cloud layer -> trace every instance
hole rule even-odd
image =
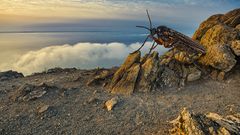
[[[111,43],[107,44],[93,43],[80,43],[73,45],[67,45],[69,44],[58,46],[52,46],[46,47],[36,51],[31,51],[23,55],[18,59],[16,63],[12,65],[12,69],[17,71],[22,72],[27,75],[36,72],[40,72],[50,68],[59,67],[75,67],[83,69],[86,69],[98,67],[108,67],[117,66],[121,64],[126,56],[131,52],[132,52],[142,45],[139,43],[135,43],[128,45],[121,43]],[[148,41],[142,51],[144,53],[148,52],[151,45]],[[167,50],[162,47],[159,47],[155,50],[161,53]]]

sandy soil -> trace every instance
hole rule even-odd
[[[90,134],[107,134],[111,135],[120,134],[135,134],[139,135],[144,134],[160,134],[158,135],[168,134],[168,131],[171,127],[170,121],[176,118],[183,107],[187,107],[188,109],[197,113],[214,112],[225,115],[240,111],[240,67],[238,67],[223,81],[216,81],[208,79],[188,83],[184,89],[180,90],[176,88],[172,88],[164,90],[160,90],[149,93],[136,93],[130,96],[117,95],[120,100],[113,110],[108,112],[103,106],[106,101],[116,96],[109,93],[105,89],[100,86],[96,86],[92,87],[86,86],[87,81],[94,77],[95,70],[81,70],[65,71],[54,73],[44,73],[7,81],[0,82],[0,134],[8,135],[25,134],[43,135],[70,134],[79,134],[83,135]],[[35,100],[27,101],[13,101],[9,98],[20,86],[26,83],[35,84],[44,83],[56,87],[42,97]],[[38,113],[38,108],[44,105],[49,105],[48,110],[42,113]]]

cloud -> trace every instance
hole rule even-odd
[[[131,52],[135,50],[140,47],[141,43],[135,43],[128,45],[121,43],[114,42],[114,43],[105,44],[95,43],[80,43],[73,45],[69,45],[67,44],[59,46],[52,46],[46,47],[36,51],[32,51],[28,52],[20,57],[15,64],[12,65],[12,69],[17,71],[22,72],[27,75],[36,72],[40,72],[50,68],[59,67],[64,67],[62,68],[71,67],[75,67],[83,69],[87,69],[99,67],[107,67],[118,66],[123,62],[125,57]],[[144,54],[149,51],[149,47],[152,45],[148,41],[142,51]],[[155,50],[161,53],[167,50],[162,47],[159,47]]]

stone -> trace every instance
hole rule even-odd
[[[103,84],[103,80],[104,81],[113,76],[114,73],[107,70],[104,70],[102,71],[92,79],[89,81],[87,83],[88,86],[97,85]]]
[[[21,86],[15,91],[11,94],[10,98],[14,101],[27,101],[34,100],[40,98],[46,94],[49,89],[53,88],[53,87],[46,85],[48,84],[43,83],[39,85],[28,84],[24,84]]]
[[[217,77],[217,80],[221,81],[224,80],[225,76],[225,72],[220,72]]]
[[[47,92],[43,90],[44,91],[40,90],[35,90],[37,91],[31,91],[29,94],[25,95],[22,99],[24,100],[22,101],[27,101],[34,100],[41,97],[45,94],[47,93]]]
[[[40,114],[48,110],[50,106],[48,105],[44,105],[40,107],[39,107],[37,111],[39,114]]]
[[[100,100],[99,99],[95,97],[91,97],[87,102],[89,104],[96,104],[96,105],[100,103]]]
[[[173,59],[177,60],[179,62],[187,64],[192,64],[192,63],[200,58],[202,54],[198,53],[200,54],[188,54],[188,53],[184,51],[180,51],[176,49],[172,49],[170,50],[164,54],[164,56],[162,60],[164,62],[161,62],[161,64],[165,63],[165,64],[169,62]],[[168,62],[165,62],[166,61]]]
[[[188,70],[187,80],[188,82],[195,81],[201,78],[201,71],[195,67],[190,68],[188,69],[189,71]]]
[[[238,28],[239,23],[240,25],[239,18],[240,10],[239,8],[228,12],[229,13],[223,14],[219,14],[213,15],[203,22],[201,23],[199,27],[195,32],[193,36],[193,39],[196,40],[200,41],[201,39],[205,34],[208,30],[216,25],[223,24],[229,27],[236,28]]]
[[[116,72],[113,77],[112,81],[111,82],[111,86],[112,88],[117,84],[119,80],[121,80],[122,77],[125,73],[132,65],[136,63],[140,63],[141,55],[140,51],[139,51],[132,53],[127,57],[125,61]]]
[[[199,27],[194,34],[193,39],[198,41],[205,47],[207,51],[206,55],[204,55],[199,59],[199,63],[200,63],[205,66],[210,66],[216,69],[226,72],[228,72],[235,66],[236,62],[236,58],[234,55],[235,52],[235,55],[239,56],[239,48],[240,32],[238,26],[239,28],[240,20],[240,10],[239,8],[234,10],[233,10],[225,14],[220,14],[214,15],[210,17],[202,23],[201,23]]]
[[[227,44],[231,44],[231,42],[239,38],[239,31],[237,29],[230,27],[227,26],[223,24],[219,24],[212,27],[209,29],[208,30],[201,39],[200,41],[200,45],[201,44],[206,48],[211,45],[220,44],[220,45]]]
[[[238,33],[237,32],[237,31],[232,28],[222,25],[215,25],[215,26],[209,29],[205,34],[200,41],[201,44],[206,48],[207,52],[204,56],[200,57],[199,62],[200,63],[203,65],[207,66],[211,66],[214,68],[227,72],[229,71],[235,66],[236,62],[235,57],[230,48],[229,45],[230,44],[232,40],[236,39]]]
[[[218,76],[218,71],[217,70],[213,70],[210,75],[210,76],[213,80],[217,80]]]
[[[22,73],[19,73],[15,71],[10,70],[5,72],[0,72],[0,81],[10,80],[11,79],[20,78],[24,77]]]
[[[129,95],[133,93],[134,92],[137,80],[140,69],[140,64],[133,64],[131,68],[125,72],[125,73],[122,77],[120,81],[112,88],[111,93],[116,94],[120,94]]]
[[[231,51],[231,49],[226,45],[222,45],[216,44],[214,45],[208,46],[207,50],[207,54],[201,57],[200,57],[199,61],[202,65],[209,66],[213,67],[213,68],[227,72],[231,70],[235,65],[237,62],[235,58],[235,57]]]
[[[231,115],[224,117],[219,115],[215,113],[199,114],[197,114],[190,112],[185,108],[183,110],[178,117],[178,118],[170,122],[171,123],[173,124],[173,128],[170,130],[170,134],[175,135],[222,135],[239,134],[240,132],[240,115],[238,114]]]
[[[235,55],[240,56],[240,40],[234,40],[236,41],[232,41],[231,46],[232,51],[233,50]]]
[[[178,86],[179,82],[180,82],[180,78],[178,74],[176,74],[176,72],[168,67],[163,67],[163,70],[161,74],[160,81],[160,87],[163,88],[167,87],[168,88]]]
[[[117,98],[119,97],[115,97],[105,102],[105,106],[108,111],[111,111],[116,104],[117,104],[119,99]]]
[[[141,66],[141,68],[139,78],[140,81],[138,82],[137,87],[136,85],[138,91],[144,92],[148,92],[152,90],[157,82],[156,82],[158,78],[159,69],[159,60],[158,53],[156,52],[154,52],[147,57],[145,61]]]
[[[235,28],[239,30],[240,30],[240,24],[238,24]]]
[[[141,55],[140,51],[138,51],[131,54],[127,57],[125,61],[115,73],[110,84],[109,85],[111,93],[116,93],[129,95],[133,92],[135,88],[135,84],[137,80],[138,74],[140,70],[140,63]]]

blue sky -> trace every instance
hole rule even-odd
[[[167,25],[176,28],[180,30],[185,29],[185,31],[193,31],[199,24],[201,22],[212,14],[220,13],[224,13],[232,9],[240,7],[240,0],[40,0],[1,0],[0,7],[1,11],[0,16],[0,21],[1,31],[22,30],[37,30],[35,31],[44,30],[81,30],[90,27],[104,27],[118,29],[129,27],[130,28],[136,25],[142,24],[146,24],[147,20],[145,10],[147,9],[151,12],[152,19],[155,25]]]

